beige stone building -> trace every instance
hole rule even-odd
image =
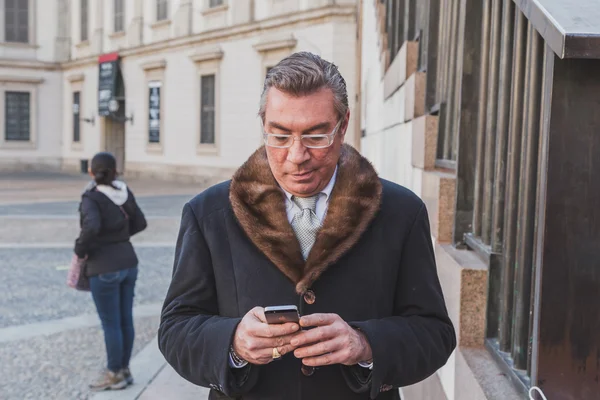
[[[107,149],[117,155],[119,166],[126,174],[201,179],[226,177],[261,144],[260,124],[256,114],[264,76],[268,68],[295,51],[310,51],[336,63],[347,80],[352,112],[357,100],[357,0],[4,0],[0,0],[1,23],[0,52],[0,103],[2,112],[15,109],[13,117],[0,115],[2,138],[0,145],[0,163],[4,168],[44,166],[76,171],[96,152]],[[357,144],[360,136],[356,124],[350,124],[348,141]]]
[[[484,346],[486,335],[487,266],[474,252],[452,246],[453,227],[455,215],[455,173],[451,162],[445,162],[438,155],[438,138],[442,136],[442,116],[439,111],[440,103],[428,98],[428,92],[436,90],[429,80],[436,81],[438,31],[433,28],[445,20],[439,17],[447,10],[438,1],[384,0],[365,0],[362,5],[361,124],[363,135],[361,139],[361,151],[374,165],[380,176],[409,188],[424,200],[428,210],[439,275],[449,314],[456,329],[459,345],[445,366],[423,382],[402,389],[403,400],[448,400],[523,399],[493,356]],[[446,68],[444,63],[440,62],[440,68]]]
[[[63,85],[60,61],[66,61],[65,26],[58,23],[65,11],[63,2],[56,0],[37,1],[31,0],[0,0],[0,169],[8,168],[17,169],[33,166],[44,168],[59,168],[61,164],[62,150],[62,89]]]
[[[405,400],[565,399],[592,400],[600,398],[599,318],[600,278],[597,267],[598,239],[598,183],[593,177],[599,171],[598,154],[600,41],[598,3],[594,0],[362,0],[361,27],[361,150],[374,164],[381,176],[410,188],[424,200],[428,210],[439,275],[449,314],[457,331],[458,347],[445,366],[422,382],[402,389]]]

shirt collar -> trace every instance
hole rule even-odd
[[[326,187],[322,189],[320,193],[321,193],[325,194],[326,198],[326,202],[329,202],[330,196],[332,191],[336,180],[338,168],[337,165],[332,176],[332,177]],[[290,202],[293,195],[284,189],[282,188],[287,198]]]

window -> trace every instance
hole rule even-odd
[[[148,125],[149,129],[148,134],[148,143],[160,143],[160,122],[161,117],[160,113],[161,105],[161,81],[153,81],[148,83],[149,91],[149,104]]]
[[[452,148],[461,140],[463,155],[468,147],[475,156],[470,162],[467,157],[457,157],[460,166],[472,171],[469,179],[465,179],[472,193],[472,218],[467,228],[455,224],[454,233],[465,230],[463,237],[465,244],[479,255],[489,266],[486,330],[486,345],[516,381],[526,390],[531,382],[532,366],[539,362],[534,350],[536,346],[533,320],[537,318],[534,304],[538,295],[535,288],[537,222],[540,210],[536,205],[538,194],[538,179],[543,176],[539,161],[540,122],[542,113],[541,100],[543,95],[542,78],[544,71],[543,39],[531,25],[527,27],[526,18],[510,0],[504,0],[504,13],[493,13],[493,18],[489,25],[485,25],[487,42],[477,45],[478,51],[473,58],[483,60],[487,72],[477,83],[490,89],[481,93],[476,105],[472,106],[479,118],[478,123],[461,130],[458,137],[446,136],[454,130],[439,131],[441,141],[445,146],[442,152],[438,147],[438,156],[450,157]],[[460,105],[450,103],[449,110]],[[454,25],[449,16],[445,23]],[[458,40],[455,30],[451,40]],[[466,201],[461,199],[463,208]]]
[[[124,1],[122,0],[114,0],[114,32],[120,32],[124,31]]]
[[[73,116],[73,142],[79,143],[80,141],[80,91],[73,92],[73,102],[72,106]]]
[[[5,91],[5,137],[6,141],[29,141],[31,137],[30,122],[30,92],[12,91]]]
[[[166,59],[156,59],[142,64],[141,67],[145,75],[145,82],[147,98],[144,100],[147,108],[145,109],[146,117],[144,129],[146,130],[146,151],[149,153],[161,154],[163,150],[162,142],[164,142],[163,137],[165,130],[165,123],[164,119],[165,111],[163,103],[165,96],[165,71],[167,64]],[[198,132],[197,128],[193,127],[194,132]],[[193,120],[196,117],[192,116]]]
[[[388,50],[390,54],[389,58],[390,62],[395,58],[396,36],[395,34],[396,30],[396,26],[400,24],[395,20],[396,16],[396,11],[398,7],[398,0],[388,0],[386,3],[386,24],[387,40]]]
[[[159,21],[166,20],[168,17],[168,0],[157,0],[156,3],[157,8],[156,15],[156,20]]]
[[[224,54],[220,46],[216,45],[201,52],[197,52],[189,56],[197,67],[199,79],[196,84],[196,106],[199,112],[199,115],[196,120],[195,129],[197,133],[196,142],[196,150],[198,155],[211,154],[218,154],[219,150],[220,121],[218,104],[220,104],[219,85],[220,63]]]
[[[88,40],[88,0],[80,0],[80,42],[84,42]]]
[[[5,0],[5,41],[9,42],[28,43],[29,41],[29,0]]]
[[[201,76],[201,112],[200,119],[201,117],[200,125],[201,129],[200,136],[200,144],[215,144],[215,74],[211,75],[205,75]]]
[[[404,30],[405,23],[404,19],[405,3],[404,1],[396,0],[385,0],[380,1],[385,4],[385,31],[387,43],[387,50],[389,54],[389,62],[391,63],[397,54],[401,46],[404,39],[402,37]]]
[[[209,8],[213,8],[215,7],[222,6],[224,2],[222,1],[224,0],[209,0]]]

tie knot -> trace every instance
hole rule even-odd
[[[315,212],[316,208],[316,204],[319,196],[319,194],[309,197],[300,197],[294,196],[293,195],[292,200],[299,208],[303,210],[308,209],[314,212]]]

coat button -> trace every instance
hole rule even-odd
[[[315,371],[315,368],[311,366],[307,366],[303,364],[301,368],[303,375],[308,377],[313,375]]]
[[[316,299],[315,293],[311,290],[308,290],[304,293],[303,298],[306,303],[306,304],[311,305],[315,303]]]

